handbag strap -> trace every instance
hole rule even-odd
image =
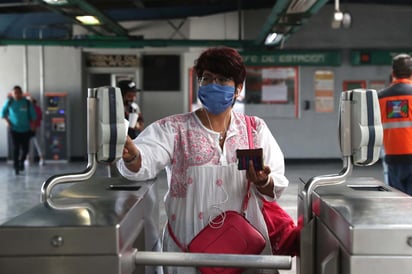
[[[248,138],[249,149],[254,149],[254,145],[252,131],[252,127],[255,128],[256,128],[255,120],[250,116],[245,115],[246,126]],[[247,190],[243,203],[242,211],[243,209],[243,215],[246,212],[248,204],[250,197],[250,189],[251,183],[248,179],[247,188]]]
[[[255,121],[252,117],[245,115],[246,124],[248,137],[249,148],[252,149],[254,149],[254,145],[252,131],[252,126],[255,130],[256,128]]]
[[[177,238],[172,229],[169,220],[167,223],[167,228],[170,235],[173,240],[176,244],[183,252],[187,252],[188,250],[188,248],[183,245]]]

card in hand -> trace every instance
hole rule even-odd
[[[238,169],[241,170],[248,170],[249,165],[249,161],[252,160],[254,165],[255,170],[262,170],[263,168],[263,152],[262,148],[257,148],[259,149],[240,149],[236,150],[236,154],[238,159]]]

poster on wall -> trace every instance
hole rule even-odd
[[[315,100],[315,112],[334,112],[334,75],[333,71],[327,70],[319,70],[315,72],[314,80]]]
[[[288,98],[288,89],[286,84],[286,80],[288,77],[288,73],[287,69],[281,68],[265,68],[261,70],[262,74],[262,87],[261,102],[264,103],[277,103],[275,102],[282,103],[287,102]]]
[[[343,91],[346,91],[356,89],[366,89],[366,81],[364,80],[347,80],[343,81]]]
[[[386,82],[383,80],[371,80],[370,79],[368,88],[373,89],[377,91],[379,91],[385,88],[386,86]]]
[[[295,100],[297,96],[297,67],[247,67],[246,90],[245,99],[247,104],[295,104]]]

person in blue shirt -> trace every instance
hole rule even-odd
[[[27,156],[29,148],[29,142],[32,135],[32,124],[36,119],[36,112],[31,102],[23,96],[22,90],[20,86],[14,86],[11,97],[4,103],[1,112],[1,116],[5,121],[10,133],[13,144],[13,157],[15,173],[17,175],[24,170],[24,161]]]

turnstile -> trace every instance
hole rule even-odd
[[[356,90],[343,92],[341,96],[339,127],[339,138],[343,159],[343,169],[337,174],[319,176],[311,178],[306,184],[301,186],[299,193],[298,212],[303,225],[301,232],[300,255],[297,260],[297,269],[300,274],[365,274],[410,273],[412,268],[412,217],[410,213],[412,209],[412,197],[390,187],[383,183],[372,178],[350,178],[353,164],[363,166],[375,163],[379,157],[383,134],[376,90]]]
[[[46,180],[42,187],[42,203],[0,226],[0,273],[27,274],[110,274],[153,273],[163,265],[220,266],[253,268],[291,269],[291,256],[269,256],[221,254],[200,254],[176,252],[160,252],[159,201],[154,181],[132,182],[122,177],[94,177],[98,162],[111,163],[121,157],[126,136],[123,103],[119,89],[111,87],[103,87],[88,90],[88,164],[85,170],[80,173],[55,175]],[[62,183],[77,183],[53,195],[52,189]]]
[[[47,207],[41,204],[7,222],[0,227],[0,273],[58,274],[63,273],[81,274],[154,273],[149,267],[135,266],[134,258],[136,250],[158,251],[159,224],[157,191],[153,181],[134,183],[121,178],[93,178],[87,181],[76,184],[64,190],[54,197],[54,204],[82,203],[83,208],[60,210]]]
[[[412,268],[412,197],[390,187],[372,178],[352,178],[339,185],[316,188],[312,198],[312,207],[314,215],[313,223],[309,224],[314,228],[314,242],[311,249],[302,250],[302,256],[306,256],[309,252],[313,252],[313,273],[322,274],[369,274],[410,273]],[[312,273],[311,269],[300,269],[300,273]]]
[[[50,178],[42,190],[44,204],[38,206],[0,226],[0,272],[18,274],[94,273],[105,274],[154,273],[154,267],[164,265],[203,266],[225,266],[229,267],[291,269],[291,258],[287,256],[274,256],[157,252],[159,245],[158,201],[153,182],[131,182],[121,177],[109,178],[93,177],[97,160],[113,159],[113,152],[121,153],[126,128],[119,126],[118,133],[123,132],[123,136],[108,134],[117,137],[110,146],[105,143],[106,138],[100,138],[106,131],[114,128],[105,110],[100,108],[99,117],[103,117],[99,127],[102,133],[92,129],[87,140],[98,140],[97,144],[89,143],[89,164],[84,173]],[[382,135],[376,92],[372,90],[355,90],[342,93],[340,128],[340,137],[343,160],[343,170],[337,174],[314,177],[300,187],[298,203],[299,220],[303,222],[300,254],[297,259],[297,269],[299,274],[367,274],[410,273],[412,266],[412,198],[372,178],[350,178],[353,164],[370,165],[378,160]],[[110,97],[91,96],[89,116],[96,118],[94,110],[95,100],[107,103],[115,101],[113,88],[109,88]],[[64,181],[71,182],[82,181],[53,196],[50,188]],[[121,109],[117,109],[118,117],[124,113]],[[89,118],[89,128],[94,123]]]

